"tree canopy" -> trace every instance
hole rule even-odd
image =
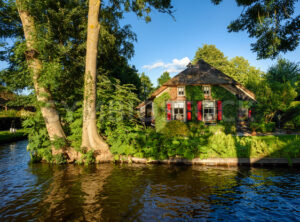
[[[165,71],[166,72],[162,72],[164,73],[159,77],[157,81],[158,83],[158,87],[162,86],[164,83],[171,79],[169,72]]]
[[[141,83],[139,96],[140,100],[144,101],[145,100],[149,97],[154,90],[153,84],[152,83],[149,77],[143,72],[144,73],[140,74],[140,79]]]
[[[215,68],[218,69],[229,76],[250,89],[252,89],[252,83],[260,79],[263,72],[256,68],[250,65],[248,61],[244,58],[240,56],[237,56],[229,60],[224,54],[224,53],[217,49],[215,45],[209,45],[205,44],[196,51],[193,61],[194,65],[199,59],[202,59],[211,65]]]
[[[269,58],[274,58],[279,55],[280,52],[284,53],[295,50],[298,47],[300,38],[300,15],[295,15],[295,8],[298,0],[236,0],[236,2],[239,7],[243,7],[243,10],[238,18],[230,23],[228,27],[228,31],[231,32],[247,31],[250,38],[255,38],[256,42],[251,44],[252,50],[257,53],[258,58],[262,59]],[[217,5],[223,0],[210,0]]]

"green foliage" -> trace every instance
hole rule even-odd
[[[17,132],[15,133],[11,133],[8,131],[0,131],[0,144],[2,143],[6,143],[20,140],[28,138],[27,137],[27,136],[24,130],[17,130]]]
[[[78,103],[76,108],[74,111],[70,110],[67,111],[65,119],[67,125],[65,125],[64,130],[67,134],[68,135],[67,139],[70,143],[71,147],[73,147],[76,151],[81,152],[82,152],[81,148],[82,136],[82,104],[80,103]],[[66,127],[69,126],[68,128]]]
[[[241,158],[258,157],[277,157],[292,158],[300,156],[300,136],[271,136],[249,137],[240,137],[224,133],[224,126],[205,126],[201,124],[188,123],[189,133],[188,137],[178,136],[169,137],[164,134],[158,133],[153,129],[149,128],[145,130],[140,128],[130,129],[122,129],[108,136],[108,140],[111,146],[111,150],[115,156],[124,155],[161,160],[171,158],[183,158],[190,159],[198,157],[201,158],[220,158],[237,157]]]
[[[172,120],[174,121],[167,122],[163,129],[160,132],[167,137],[171,138],[174,137],[178,137],[182,136],[183,137],[187,137],[189,134],[189,130],[187,126],[184,122],[176,120]]]
[[[296,116],[296,117],[292,119],[292,121],[294,125],[295,129],[299,131],[300,129],[300,115]]]
[[[94,154],[92,150],[89,151],[82,155],[82,160],[80,161],[84,162],[85,165],[87,165],[95,163],[95,159]]]
[[[150,79],[147,75],[144,74],[146,73],[142,73],[140,76],[141,85],[139,93],[139,96],[140,100],[145,101],[151,94],[152,92],[153,94],[154,89],[153,85]]]
[[[203,87],[201,86],[189,86],[189,85],[185,87],[186,97],[187,101],[200,101],[204,100],[204,96]]]
[[[292,86],[294,86],[295,87],[297,82],[299,81],[300,73],[300,67],[299,63],[292,62],[285,59],[280,58],[277,60],[277,64],[274,65],[270,67],[266,75],[266,79],[270,82],[274,82],[285,83],[290,82]]]
[[[192,101],[192,121],[194,121],[194,123],[197,119],[197,111],[196,113],[197,107],[197,101],[201,101],[204,100],[204,96],[203,87],[201,86],[186,86],[185,89],[186,97],[187,101]]]
[[[215,45],[209,45],[205,44],[197,50],[193,62],[194,64],[201,59],[208,63],[215,68],[221,71],[225,74],[231,77],[238,82],[242,84],[251,90],[253,88],[252,85],[256,83],[256,81],[261,78],[259,77],[264,73],[249,64],[249,63],[245,58],[241,57],[235,57],[230,60],[218,49],[217,49]]]
[[[39,111],[35,113],[35,115],[30,117],[23,121],[23,126],[25,131],[28,135],[28,139],[29,143],[28,146],[28,150],[30,154],[34,160],[44,160],[48,162],[52,162],[52,159],[51,144],[45,124],[42,116],[40,111]]]
[[[165,72],[159,77],[157,81],[158,83],[158,87],[160,87],[161,86],[169,80],[171,79],[169,72],[165,71],[167,72]]]
[[[51,145],[57,150],[59,150],[66,147],[67,145],[67,141],[63,138],[57,137],[57,136],[51,141]]]
[[[55,154],[57,155],[53,155],[53,163],[58,164],[63,164],[67,163],[67,162],[63,154]]]
[[[10,110],[4,111],[6,110],[1,110],[0,113],[0,117],[20,117],[20,113],[16,110]]]
[[[251,123],[250,124],[250,129],[251,127],[252,131],[257,132],[263,132],[261,133],[271,132],[275,131],[275,122],[269,122],[267,123],[263,122],[261,123],[253,122]]]
[[[170,97],[169,93],[166,92],[164,93],[158,97],[157,96],[154,100],[154,109],[155,127],[157,132],[161,131],[163,129],[167,122],[166,117],[166,101],[168,101]]]
[[[97,113],[99,117],[97,121],[98,126],[101,131],[104,132],[109,129],[110,131],[114,131],[120,126],[126,125],[133,126],[137,121],[137,114],[135,108],[139,101],[138,97],[134,92],[135,86],[129,84],[125,84],[121,85],[119,80],[113,78],[109,79],[107,76],[103,75],[99,79],[97,87],[97,96],[101,104],[99,104],[100,111]]]
[[[274,82],[270,83],[266,81],[262,81],[259,85],[259,87],[256,91],[257,99],[257,103],[255,107],[256,118],[258,118],[258,121],[263,121],[270,122],[278,111],[282,111],[283,112],[287,111],[292,101],[296,98],[297,94],[296,90],[291,85],[289,82],[285,83]]]
[[[236,120],[238,109],[238,101],[235,95],[230,92],[222,87],[218,86],[212,86],[211,89],[211,95],[213,99],[222,101],[223,118],[223,122],[235,122]]]
[[[257,53],[259,59],[272,58],[276,57],[280,52],[286,53],[286,52],[295,50],[299,43],[300,34],[299,33],[299,17],[296,11],[295,11],[298,0],[284,0],[280,1],[268,0],[236,0],[237,5],[244,9],[238,18],[230,23],[228,27],[228,31],[231,32],[248,31],[249,37],[257,39],[256,42],[251,44],[253,51]],[[223,0],[212,0],[213,3],[218,4]]]

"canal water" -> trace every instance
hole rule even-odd
[[[66,165],[62,166],[43,164],[29,164],[30,156],[26,151],[27,141],[22,141],[15,143],[0,145],[0,221],[155,221],[229,221],[295,221],[300,220],[300,170],[293,168],[220,168],[193,166],[140,165],[121,165],[105,164],[93,166]]]

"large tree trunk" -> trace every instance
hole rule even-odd
[[[27,49],[26,53],[26,57],[30,71],[31,71],[37,100],[39,103],[43,117],[45,121],[46,127],[51,141],[58,139],[67,139],[62,128],[58,113],[56,109],[54,101],[51,99],[51,95],[49,91],[39,83],[39,76],[41,72],[42,68],[42,63],[38,56],[38,51],[36,47],[37,41],[37,32],[35,26],[34,19],[26,9],[22,3],[22,0],[16,0],[16,4],[23,27],[26,43]],[[54,155],[63,151],[64,150],[56,150],[53,146],[52,151]]]
[[[97,61],[98,45],[100,26],[99,20],[100,0],[89,0],[88,24],[87,31],[87,40],[86,63],[85,72],[84,95],[83,120],[82,139],[82,147],[89,149],[95,150],[97,152],[96,161],[99,162],[108,161],[112,159],[111,153],[107,144],[99,134],[97,129],[96,122],[96,79]]]

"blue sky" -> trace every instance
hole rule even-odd
[[[130,64],[135,65],[139,72],[145,72],[156,86],[157,78],[166,70],[172,71],[171,76],[173,76],[185,67],[186,63],[194,57],[196,50],[204,44],[213,44],[230,58],[237,56],[242,56],[248,60],[250,64],[264,71],[271,65],[277,61],[271,60],[256,60],[256,54],[251,51],[250,44],[256,40],[249,38],[246,32],[232,33],[227,33],[227,27],[230,22],[238,17],[242,11],[242,8],[237,7],[234,0],[225,0],[218,6],[213,5],[209,0],[175,0],[173,4],[175,11],[174,15],[176,20],[175,22],[169,15],[156,12],[151,13],[152,22],[146,24],[142,19],[138,19],[136,15],[130,13],[126,15],[122,23],[131,25],[133,30],[137,35],[138,41],[135,45],[135,56],[131,59]],[[283,55],[283,57],[296,62],[300,61],[300,46],[295,51]],[[300,14],[300,8],[298,4],[295,14]]]

